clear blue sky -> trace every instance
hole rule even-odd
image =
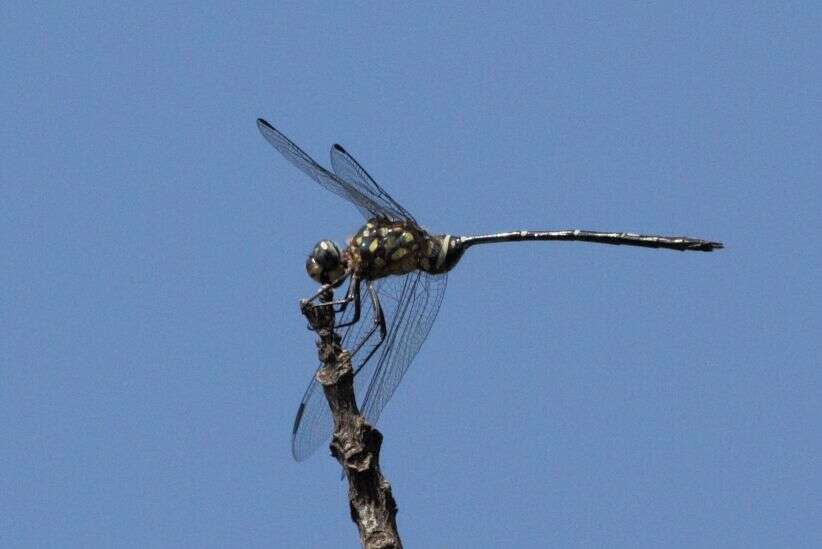
[[[504,8],[407,4],[192,4],[173,8],[164,2],[133,8],[7,4],[0,22],[0,437],[0,544],[4,547],[358,547],[336,462],[322,452],[300,465],[290,458],[289,433],[295,408],[316,364],[314,341],[296,305],[315,288],[303,271],[305,256],[319,238],[345,239],[361,224],[357,211],[292,168],[259,136],[254,120],[264,116],[324,164],[331,144],[340,142],[431,231],[460,233],[571,227],[683,234],[723,240],[728,248],[710,255],[565,243],[501,245],[472,249],[451,276],[439,319],[379,425],[386,438],[381,461],[399,504],[399,526],[407,547],[817,546],[822,544],[820,305],[822,10],[811,3],[666,6],[519,3]]]

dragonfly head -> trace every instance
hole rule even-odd
[[[306,262],[306,269],[310,277],[317,282],[321,284],[337,283],[334,285],[337,285],[343,281],[346,270],[346,264],[338,247],[332,240],[321,240],[314,247]]]

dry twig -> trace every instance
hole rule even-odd
[[[330,447],[331,453],[341,465],[349,486],[348,494],[351,517],[358,527],[362,547],[369,549],[401,549],[402,545],[396,526],[397,507],[389,484],[382,475],[379,466],[379,453],[382,441],[382,434],[366,422],[359,412],[353,389],[353,372],[349,353],[340,347],[340,338],[334,331],[334,307],[301,303],[301,310],[308,320],[310,326],[318,335],[317,343],[321,365],[316,375],[323,388],[334,419],[334,431]],[[332,301],[333,293],[330,289],[325,295],[320,296],[320,303]]]

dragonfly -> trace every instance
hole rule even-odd
[[[336,306],[342,315],[335,329],[341,330],[341,346],[349,350],[354,367],[354,385],[361,413],[373,425],[394,393],[428,335],[442,302],[448,275],[469,247],[482,244],[521,241],[574,241],[678,250],[710,252],[724,247],[721,242],[687,237],[569,229],[545,231],[517,231],[471,236],[431,234],[421,227],[414,216],[388,194],[342,146],[334,143],[330,152],[332,172],[322,167],[283,134],[263,119],[257,119],[257,126],[263,137],[289,162],[318,184],[354,205],[367,221],[340,249],[332,240],[321,240],[315,245],[306,262],[306,271],[321,289],[306,301],[314,302],[327,290],[339,287],[348,279],[348,287],[342,299],[321,303],[317,306]],[[304,461],[324,442],[328,441],[333,430],[333,420],[320,384],[313,375],[296,413],[291,436],[293,458]],[[372,321],[361,322],[364,316]]]

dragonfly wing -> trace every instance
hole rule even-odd
[[[429,332],[441,304],[447,280],[447,274],[432,275],[420,271],[404,276],[391,276],[373,282],[387,325],[387,338],[366,363],[356,361],[358,357],[366,357],[379,342],[379,333],[371,333],[375,311],[364,287],[362,293],[361,321],[348,327],[342,337],[341,345],[345,349],[359,348],[352,360],[356,372],[354,386],[361,412],[372,425],[376,424],[381,412],[393,394]],[[292,454],[297,461],[304,461],[324,442],[328,441],[333,430],[333,420],[320,384],[313,376],[297,412],[292,433]],[[350,320],[353,308],[348,306],[341,322]]]
[[[433,275],[420,271],[404,276],[406,281],[393,297],[384,291],[380,293],[381,305],[395,297],[398,307],[389,324],[389,332],[386,340],[378,352],[379,356],[375,362],[366,366],[355,378],[358,394],[362,400],[361,411],[365,417],[372,425],[376,424],[383,409],[392,396],[425,340],[436,317],[445,292],[448,274]],[[369,366],[371,371],[365,371]]]
[[[299,406],[292,429],[292,454],[296,461],[303,461],[313,454],[320,445],[328,441],[333,430],[333,419],[328,405],[325,399],[322,386],[316,379],[314,373]],[[361,320],[346,328],[341,338],[341,348],[348,350],[359,348],[352,358],[353,368],[358,368],[357,357],[366,357],[379,339],[379,333],[370,333],[373,326],[374,310],[366,289],[362,287]],[[354,306],[349,304],[344,314],[338,320],[338,324],[350,321],[354,313]],[[381,281],[377,281],[374,286],[378,288]]]
[[[313,375],[300,404],[294,421],[292,433],[292,455],[297,462],[305,460],[316,450],[319,445],[328,440],[329,436],[333,429],[333,421],[330,410],[325,400],[321,385]]]
[[[407,220],[416,223],[412,215],[391,197],[365,170],[341,145],[335,144],[331,149],[331,161],[332,167],[337,176],[352,186],[356,188],[358,192],[380,206],[388,218],[394,220]]]
[[[257,119],[257,127],[265,139],[293,165],[329,191],[333,192],[355,205],[366,219],[377,217],[388,217],[393,215],[393,211],[388,211],[380,201],[375,200],[356,186],[331,173],[318,164],[295,144],[263,119]]]

